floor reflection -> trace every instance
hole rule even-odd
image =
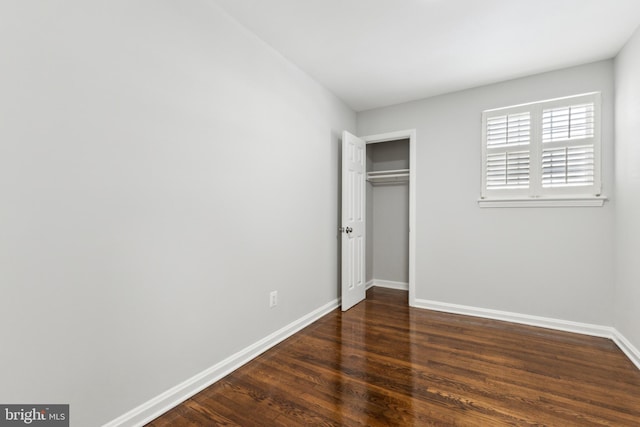
[[[341,375],[335,391],[340,397],[343,417],[349,417],[348,422],[369,425],[398,425],[409,426],[414,424],[412,394],[414,373],[412,367],[412,340],[415,333],[411,328],[411,320],[406,293],[395,291],[392,295],[397,301],[389,301],[389,293],[378,288],[373,288],[368,291],[366,300],[339,315],[339,346],[337,353]]]

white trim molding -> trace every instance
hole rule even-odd
[[[144,425],[211,385],[258,356],[340,306],[340,299],[335,299],[262,339],[170,389],[104,425],[103,427],[136,427]]]
[[[610,327],[550,318],[503,311],[448,303],[418,299],[417,301],[417,307],[444,312],[511,322],[515,323],[552,329],[600,337],[611,338],[615,328]]]
[[[421,299],[416,299],[416,303],[415,307],[425,309],[449,313],[478,317],[515,323],[574,333],[611,339],[640,371],[640,351],[614,327],[584,323],[503,311],[462,305]]]
[[[408,291],[409,289],[409,282],[401,282],[385,280],[374,279],[370,282],[372,286],[385,288],[392,289]]]
[[[518,197],[504,198],[478,199],[478,205],[482,208],[501,208],[524,207],[602,207],[608,198],[604,196],[567,197]]]
[[[612,338],[611,338],[614,342],[640,371],[640,351],[615,328],[614,331]]]

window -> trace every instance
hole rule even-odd
[[[491,205],[495,202],[514,201],[534,206],[538,202],[560,201],[569,202],[559,204],[602,205],[600,174],[600,93],[581,95],[485,111],[482,115],[483,136],[482,141],[482,178],[481,205]],[[585,203],[574,203],[580,200]]]

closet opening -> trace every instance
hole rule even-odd
[[[393,140],[379,141],[366,141],[366,270],[365,274],[367,289],[374,286],[409,291],[410,273],[410,138],[402,138]]]

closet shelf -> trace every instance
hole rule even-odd
[[[367,180],[374,185],[379,184],[400,183],[409,181],[409,169],[403,169],[399,170],[391,170],[383,171],[367,172]]]

